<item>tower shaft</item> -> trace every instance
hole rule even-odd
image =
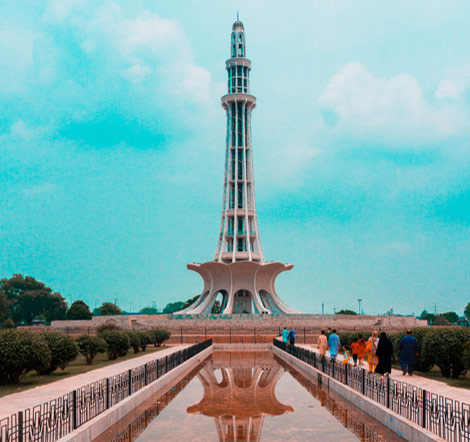
[[[260,241],[257,219],[253,172],[251,133],[251,115],[256,103],[256,98],[250,94],[249,76],[251,68],[251,61],[245,58],[245,36],[243,26],[238,20],[233,26],[231,41],[231,58],[226,61],[226,68],[228,75],[228,92],[221,100],[227,116],[226,152],[223,203],[219,236],[214,260],[219,262],[252,261],[263,263],[264,259]]]

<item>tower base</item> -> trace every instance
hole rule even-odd
[[[289,314],[297,314],[301,312],[287,306],[279,297],[275,291],[274,284],[276,278],[281,272],[293,269],[293,265],[288,265],[278,262],[259,263],[251,261],[243,261],[227,263],[212,261],[200,264],[188,264],[187,268],[200,274],[204,282],[204,288],[200,297],[192,305],[174,314],[210,314],[218,297],[221,299],[219,313],[228,314],[242,313]]]

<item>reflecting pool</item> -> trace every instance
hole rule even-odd
[[[136,440],[140,442],[159,441],[321,441],[399,441],[403,440],[357,408],[317,382],[311,382],[291,368],[269,351],[259,352],[216,352],[167,392],[152,397],[97,439],[96,442]]]

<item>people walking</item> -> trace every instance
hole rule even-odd
[[[393,353],[393,347],[391,342],[388,338],[385,332],[382,332],[377,346],[376,354],[378,358],[378,364],[374,372],[387,375],[391,374],[391,361]]]
[[[341,344],[340,341],[339,337],[336,333],[336,330],[334,329],[328,339],[328,343],[330,354],[331,359],[336,360],[337,355]]]
[[[358,355],[358,365],[362,366],[363,365],[366,354],[366,343],[363,337],[360,333],[357,341],[358,347],[357,357]]]
[[[357,366],[358,358],[359,345],[357,341],[359,340],[355,338],[354,339],[354,340],[350,347],[353,359],[354,366]]]
[[[419,349],[419,345],[417,340],[412,334],[412,329],[407,329],[407,335],[402,338],[399,343],[399,360],[404,376],[407,372],[411,377],[413,374],[414,368],[416,364],[416,360],[418,353]]]
[[[318,345],[319,353],[321,357],[324,357],[326,353],[328,345],[328,341],[324,330],[322,330],[320,335],[319,336],[318,341]]]
[[[293,347],[294,347],[295,343],[295,331],[293,327],[292,330],[289,332],[288,337],[289,344]]]
[[[288,338],[289,332],[285,326],[281,333],[281,335],[283,343],[287,345]]]
[[[376,354],[378,342],[378,332],[374,330],[371,336],[368,340],[366,345],[367,359],[369,367],[369,371],[373,372],[374,371],[376,367],[378,362],[378,358]]]

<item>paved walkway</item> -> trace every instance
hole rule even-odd
[[[433,393],[448,397],[449,398],[470,404],[470,389],[454,387],[448,385],[444,382],[430,379],[414,374],[413,376],[403,375],[401,370],[392,369],[391,378],[417,386]],[[297,346],[319,353],[317,346],[306,344],[300,344]],[[337,360],[343,360],[343,354],[339,352]],[[364,368],[368,368],[367,362],[364,362]]]
[[[172,353],[190,346],[192,344],[181,344],[183,345],[172,346],[168,348],[157,352],[153,352],[105,367],[93,370],[85,373],[70,377],[24,391],[5,396],[0,399],[0,420],[3,418],[22,410],[44,403],[66,394],[75,389],[86,385],[97,380],[118,374],[130,369],[144,364],[150,361],[164,357]]]

